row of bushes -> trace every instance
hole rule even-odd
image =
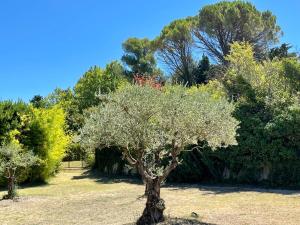
[[[244,155],[233,150],[223,149],[214,152],[210,149],[200,151],[196,149],[192,151],[186,151],[181,154],[182,163],[170,174],[167,180],[168,182],[185,183],[214,183],[237,184],[262,185],[268,187],[300,188],[300,162],[299,158],[281,161],[274,160],[265,165],[251,164],[249,163],[251,159],[249,156]],[[106,149],[107,150],[96,151],[96,160],[94,166],[99,172],[109,175],[122,175],[137,176],[136,168],[129,168],[125,161],[121,159],[121,153],[116,150]],[[247,159],[249,161],[244,164],[237,161],[236,159],[243,160]]]

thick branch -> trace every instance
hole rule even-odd
[[[137,164],[137,160],[130,154],[130,151],[128,147],[126,147],[123,153],[123,156],[128,162],[131,166],[135,166]]]
[[[160,177],[159,178],[160,182],[163,182],[167,177],[170,173],[170,172],[176,168],[179,162],[178,161],[178,156],[181,151],[181,149],[177,144],[176,146],[176,142],[177,141],[173,140],[172,145],[173,145],[173,149],[171,153],[172,159],[170,164],[165,168],[162,176]]]
[[[144,166],[142,161],[138,161],[137,166],[138,166],[138,170],[140,174],[145,180],[149,181],[154,179],[157,177],[152,176],[147,172],[147,168]]]
[[[177,156],[175,157],[173,157],[171,163],[166,167],[162,176],[160,177],[159,178],[160,182],[163,182],[167,177],[170,173],[170,172],[176,168],[178,164],[178,161]]]

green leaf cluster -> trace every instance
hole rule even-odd
[[[26,144],[27,148],[32,149],[35,154],[41,159],[40,165],[32,171],[32,179],[47,180],[51,176],[56,173],[64,156],[67,147],[70,140],[68,135],[66,135],[64,130],[65,124],[65,113],[59,106],[55,106],[49,109],[40,109],[34,108],[32,109],[33,117],[32,117],[28,133],[26,138],[24,138],[24,143]]]
[[[267,60],[262,62],[258,62],[254,60],[252,47],[246,43],[234,43],[231,47],[231,53],[227,58],[230,64],[224,83],[227,88],[228,92],[236,102],[236,109],[234,114],[237,119],[241,121],[237,140],[240,145],[230,148],[232,151],[227,151],[228,157],[224,158],[232,173],[231,178],[238,181],[252,183],[265,181],[273,185],[283,185],[287,186],[298,185],[300,180],[300,175],[299,152],[300,145],[298,134],[300,131],[299,111],[300,105],[297,80],[300,69],[298,60],[294,58],[276,59],[272,61]]]
[[[236,144],[235,136],[238,122],[231,114],[235,107],[222,97],[216,98],[211,96],[211,94],[200,89],[191,91],[183,86],[167,86],[161,91],[148,86],[129,85],[113,93],[103,96],[103,104],[94,108],[90,115],[86,119],[85,125],[81,131],[81,140],[84,147],[93,153],[95,149],[113,146],[118,146],[124,154],[127,159],[143,161],[145,169],[149,176],[163,176],[165,168],[163,163],[172,155],[177,155],[183,150],[185,146],[198,143],[198,141],[204,140],[213,148]]]
[[[3,146],[3,150],[14,160],[4,160],[5,157],[0,160],[0,163],[7,165],[8,162],[15,163],[15,167],[19,163],[23,170],[19,177],[20,182],[30,179],[30,180],[34,180],[38,179],[44,181],[46,180],[57,171],[64,154],[70,138],[65,131],[65,114],[59,105],[54,106],[47,108],[35,108],[30,105],[20,102],[15,103],[6,101],[8,102],[0,102],[0,110],[2,110],[0,122],[0,146]],[[21,165],[22,162],[26,163],[27,156],[32,152],[39,160],[39,165]]]

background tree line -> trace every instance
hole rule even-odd
[[[276,17],[269,11],[260,12],[252,3],[240,1],[222,2],[202,7],[197,15],[176,20],[167,25],[154,40],[133,37],[125,41],[122,46],[124,51],[121,61],[110,62],[104,69],[94,65],[80,78],[74,87],[63,90],[58,88],[47,96],[34,96],[30,103],[4,101],[0,103],[0,144],[16,142],[26,151],[31,151],[41,159],[42,163],[24,170],[20,180],[45,180],[56,172],[62,159],[75,159],[86,158],[92,166],[98,167],[104,172],[112,171],[116,164],[120,165],[118,173],[123,173],[124,166],[118,146],[109,147],[115,151],[100,151],[95,147],[95,157],[87,157],[83,146],[76,140],[87,119],[93,112],[94,107],[101,105],[101,98],[96,96],[100,93],[105,94],[125,87],[133,82],[136,75],[153,79],[163,85],[167,83],[185,85],[191,89],[204,90],[216,96],[222,96],[235,104],[234,117],[241,122],[238,131],[238,146],[222,148],[212,151],[205,142],[196,144],[193,151],[183,152],[178,156],[185,159],[170,176],[168,180],[189,182],[208,181],[224,181],[248,183],[265,183],[273,185],[298,186],[300,182],[299,143],[299,93],[300,64],[296,54],[290,52],[291,45],[279,42],[282,32],[276,21]]]
[[[276,47],[282,35],[282,31],[276,22],[276,18],[270,11],[260,12],[250,3],[240,1],[226,2],[226,1],[203,7],[196,16],[176,20],[164,27],[159,36],[153,40],[132,38],[128,39],[123,45],[125,53],[122,59],[129,73],[150,74],[159,75],[153,72],[156,65],[154,59],[164,65],[169,74],[164,78],[173,83],[180,83],[188,86],[211,90],[214,94],[227,96],[230,101],[234,101],[236,107],[234,115],[241,123],[238,132],[238,146],[226,148],[220,148],[214,152],[204,143],[198,143],[202,150],[196,149],[192,151],[182,153],[183,163],[170,175],[169,180],[182,182],[215,181],[222,181],[255,184],[259,183],[277,186],[298,186],[300,178],[298,133],[299,129],[298,113],[299,101],[297,84],[300,78],[299,69],[299,59],[296,53],[290,52],[291,46],[284,43]],[[121,172],[124,162],[120,161],[121,156],[117,150],[113,153],[109,151],[102,151],[97,153],[96,165],[104,172]],[[149,71],[139,68],[139,64],[144,66],[146,57],[151,58],[148,62]],[[121,165],[117,171],[112,171],[116,164]],[[115,153],[116,157],[110,155]]]

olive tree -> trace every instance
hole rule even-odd
[[[8,193],[3,197],[6,199],[14,199],[16,196],[16,186],[17,178],[22,169],[33,165],[38,164],[38,157],[34,156],[32,152],[26,151],[26,152],[20,147],[16,144],[9,144],[0,147],[0,174],[3,174],[7,179],[8,189]]]
[[[179,156],[180,152],[188,145],[195,144],[199,141],[205,141],[213,148],[236,144],[235,136],[238,123],[231,115],[234,108],[232,104],[228,103],[226,99],[212,97],[209,93],[203,92],[198,89],[189,89],[182,86],[168,86],[161,89],[156,89],[146,85],[145,86],[129,85],[115,92],[107,95],[101,96],[103,104],[95,108],[86,120],[86,124],[81,131],[81,140],[86,148],[91,150],[98,148],[112,146],[119,146],[122,150],[124,157],[130,165],[137,167],[139,172],[146,182],[148,187],[147,201],[143,214],[136,224],[151,224],[163,221],[163,212],[166,206],[160,196],[160,187],[172,170],[180,163]]]

